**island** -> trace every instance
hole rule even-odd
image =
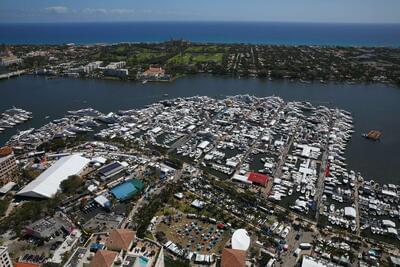
[[[172,40],[160,43],[129,43],[80,45],[75,44],[55,45],[4,45],[0,47],[1,73],[13,73],[18,76],[23,72],[39,75],[84,78],[130,80],[143,82],[154,81],[170,81],[185,75],[201,73],[239,77],[255,77],[269,79],[285,79],[291,81],[299,81],[305,83],[315,82],[324,83],[331,82],[362,83],[372,83],[376,82],[396,85],[400,85],[400,49],[392,47],[313,46],[309,45],[287,46],[289,45],[196,43],[183,40]],[[3,74],[2,78],[8,78],[12,75]]]

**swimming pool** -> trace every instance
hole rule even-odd
[[[140,256],[141,257],[138,257],[135,263],[135,267],[146,267],[148,263],[148,259],[144,257]]]

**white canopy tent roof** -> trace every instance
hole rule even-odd
[[[235,231],[232,236],[232,248],[246,251],[249,248],[250,244],[250,238],[248,232],[244,229],[239,229]]]
[[[355,208],[351,207],[345,207],[345,216],[348,217],[356,218],[356,212]]]
[[[61,182],[65,180],[70,176],[79,174],[87,165],[91,160],[75,154],[70,156],[64,157],[60,159],[36,178],[27,185],[20,191],[16,195],[28,197],[46,198],[50,198],[56,194],[60,187]]]

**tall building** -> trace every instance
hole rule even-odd
[[[8,248],[4,246],[0,246],[0,266],[3,267],[12,267],[13,265],[10,257],[8,252]]]
[[[10,50],[6,49],[5,51],[1,52],[0,53],[0,66],[7,66],[15,64],[19,64],[22,63],[22,59],[19,58],[14,55],[13,54]]]
[[[0,148],[0,184],[5,184],[10,181],[17,168],[16,161],[13,151],[11,147],[5,146],[7,147],[4,147]]]

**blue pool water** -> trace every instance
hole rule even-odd
[[[148,259],[147,259],[143,257],[140,257],[137,259],[138,263],[138,267],[146,267],[148,263]]]

